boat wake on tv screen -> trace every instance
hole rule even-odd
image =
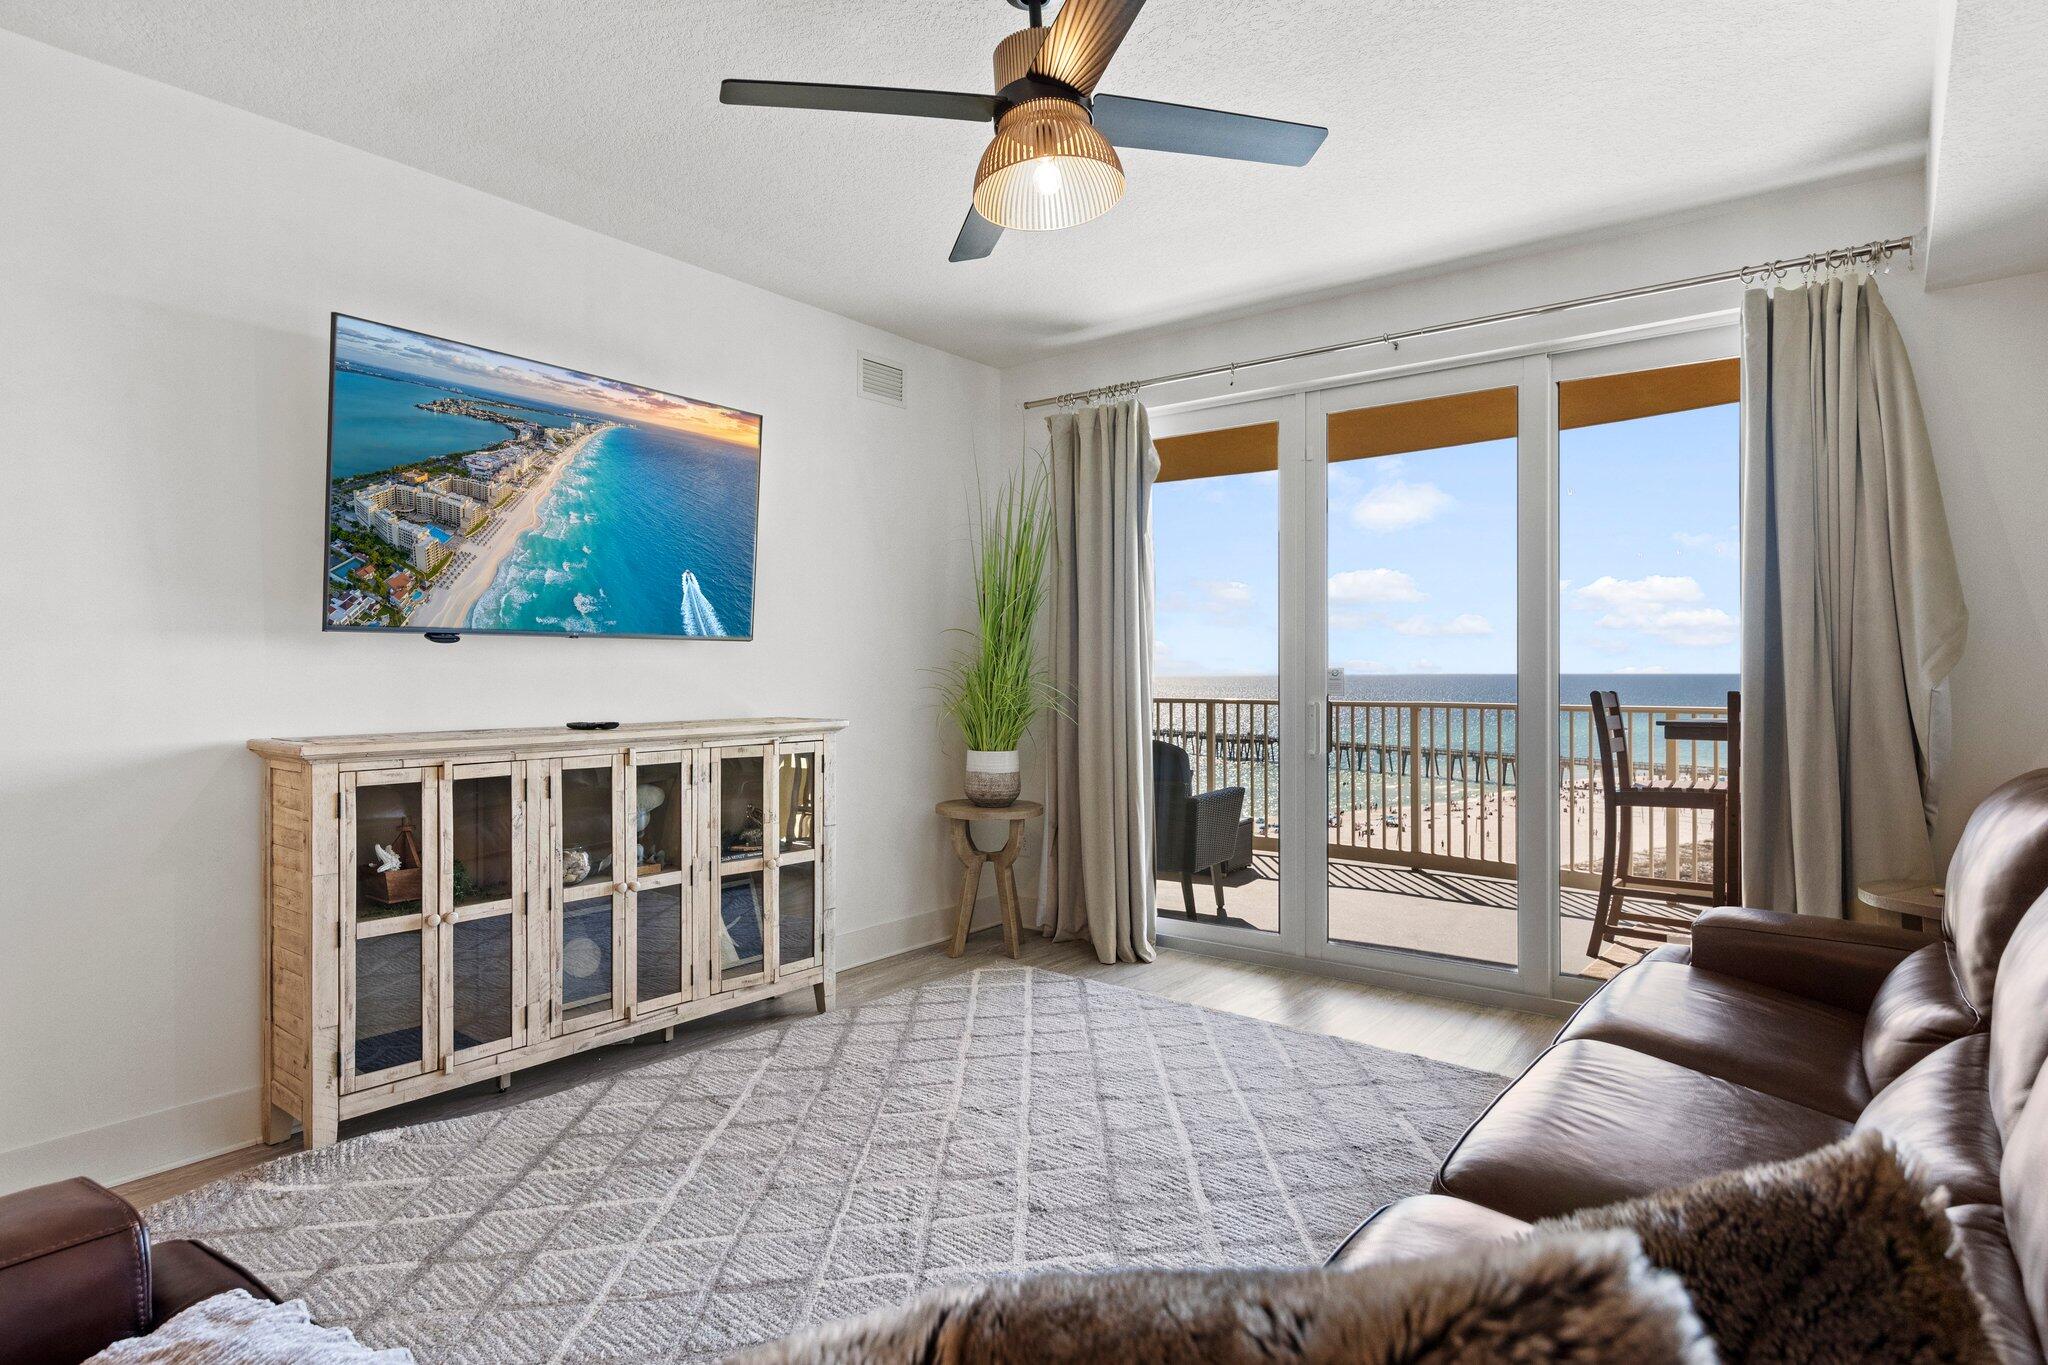
[[[326,628],[741,639],[752,637],[761,429],[757,415],[338,314],[333,325],[324,614]]]

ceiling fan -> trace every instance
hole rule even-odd
[[[869,86],[726,79],[721,86],[722,103],[992,122],[996,131],[976,170],[972,202],[949,259],[956,262],[989,256],[1004,229],[1043,230],[1079,225],[1105,213],[1123,196],[1125,178],[1116,147],[1157,150],[1293,166],[1306,165],[1328,134],[1324,127],[1094,92],[1145,0],[1065,0],[1050,28],[1043,21],[1047,0],[1008,0],[1030,15],[1030,26],[1001,40],[994,53],[995,95]]]

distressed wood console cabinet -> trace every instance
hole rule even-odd
[[[625,725],[607,732],[513,729],[251,741],[263,764],[264,1001],[263,1137],[282,1142],[297,1118],[310,1148],[334,1143],[338,1121],[530,1066],[772,996],[810,989],[822,1011],[833,997],[831,753],[842,721],[780,718]]]

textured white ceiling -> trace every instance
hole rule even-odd
[[[1947,63],[1940,89],[1929,166],[1930,199],[1927,277],[1930,287],[1965,284],[2048,268],[2048,5],[2039,0],[1946,0],[1942,6]]]
[[[986,132],[974,124],[722,107],[715,92],[724,75],[987,90],[992,46],[1023,17],[1003,0],[99,0],[0,0],[0,26],[201,93],[964,355],[1003,365],[1133,329],[1297,295],[1821,177],[1912,160],[1925,152],[1934,56],[1935,0],[1226,0],[1152,0],[1102,87],[1111,92],[1328,124],[1332,134],[1316,161],[1300,171],[1133,151],[1127,200],[1098,222],[1061,233],[1008,235],[988,262],[947,263]]]

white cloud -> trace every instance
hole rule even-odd
[[[1329,596],[1331,601],[1351,603],[1404,603],[1421,601],[1424,597],[1411,576],[1403,571],[1386,568],[1348,570],[1334,575],[1329,579]]]
[[[1441,666],[1433,661],[1426,659],[1416,659],[1407,671],[1415,673],[1436,673],[1442,671]]]
[[[1601,628],[1647,635],[1670,644],[1692,647],[1722,646],[1734,640],[1736,620],[1721,608],[1700,605],[1705,595],[1696,581],[1688,576],[1653,575],[1627,581],[1604,575],[1572,594],[1580,609],[1601,612],[1597,622]]]
[[[1375,660],[1346,660],[1342,666],[1347,673],[1370,674],[1382,674],[1390,671],[1388,665],[1383,662]]]
[[[1397,478],[1371,490],[1353,507],[1351,515],[1355,525],[1367,531],[1388,532],[1409,528],[1432,520],[1454,505],[1454,500],[1433,483],[1409,483]]]
[[[1246,609],[1253,603],[1254,595],[1250,585],[1237,581],[1202,581],[1194,584],[1202,595],[1197,604],[1198,609],[1217,615],[1234,615]]]
[[[1615,670],[1618,674],[1629,675],[1658,675],[1667,674],[1671,671],[1667,667],[1659,665],[1647,665],[1643,666],[1627,666]]]
[[[1438,621],[1419,615],[1395,623],[1393,629],[1400,634],[1419,637],[1436,636],[1484,636],[1493,634],[1493,626],[1486,618],[1475,613],[1463,613],[1444,621]]]
[[[1686,532],[1673,532],[1673,540],[1684,548],[1709,551],[1719,557],[1731,559],[1737,557],[1738,545],[1732,540],[1708,533]]]
[[[1250,585],[1239,581],[1223,580],[1196,580],[1182,589],[1167,594],[1158,605],[1161,612],[1202,613],[1225,620],[1233,620],[1244,617],[1256,603],[1256,594]]]

